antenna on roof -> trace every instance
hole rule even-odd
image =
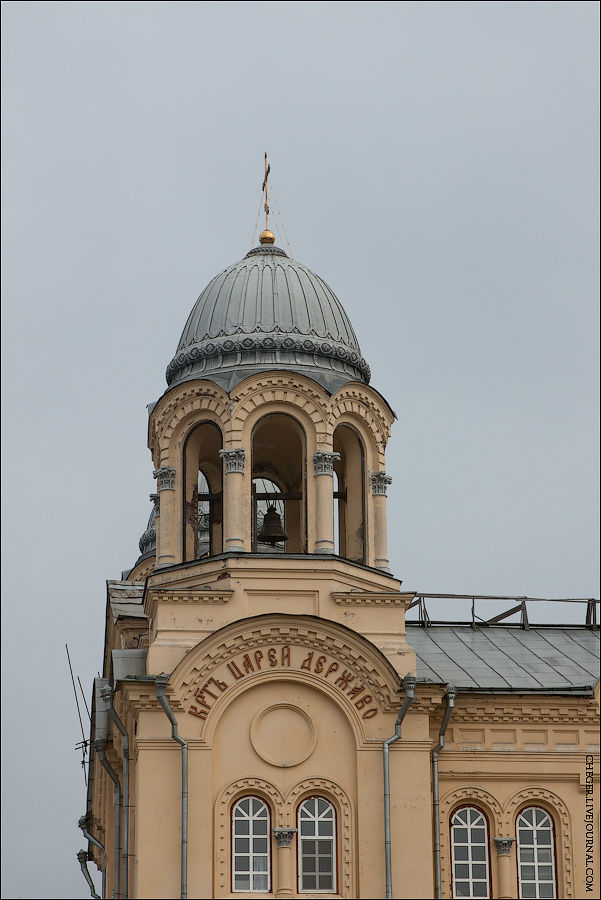
[[[82,736],[82,741],[77,743],[75,749],[81,749],[82,753],[82,765],[85,783],[87,786],[87,778],[86,769],[88,741],[85,736],[78,697],[70,657],[68,646],[66,642],[65,646],[69,669],[72,682],[75,700]],[[89,711],[86,704],[86,708],[89,716]],[[81,681],[80,684],[81,689]]]

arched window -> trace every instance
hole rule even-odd
[[[340,459],[334,463],[335,479],[334,502],[335,528],[335,545],[337,554],[349,560],[365,563],[365,471],[363,446],[358,434],[351,426],[342,423],[334,430],[333,447],[334,451],[340,454]]]
[[[519,898],[556,898],[555,860],[553,826],[550,815],[543,809],[536,807],[529,807],[522,810],[517,819],[517,838],[519,885]]]
[[[336,816],[334,808],[330,802],[321,797],[310,797],[301,804],[298,811],[298,861],[299,891],[304,892],[336,892]]]
[[[222,549],[222,463],[219,457],[219,451],[223,445],[221,430],[213,422],[204,422],[195,427],[186,437],[183,456],[184,472],[183,483],[184,487],[183,512],[184,561],[189,561],[220,553]]]
[[[487,821],[483,813],[475,807],[465,807],[456,811],[451,818],[451,840],[453,873],[453,898],[489,898],[489,862]]]
[[[264,801],[254,796],[249,796],[241,799],[234,805],[232,817],[232,891],[266,892],[270,890],[271,873],[270,856],[270,812]]]

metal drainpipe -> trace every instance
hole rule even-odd
[[[97,739],[94,743],[94,749],[103,767],[107,772],[114,783],[115,829],[114,852],[114,874],[113,897],[117,900],[120,896],[120,869],[119,865],[120,851],[120,821],[121,789],[119,779],[107,758],[105,753],[106,743],[106,739]]]
[[[105,847],[88,831],[87,826],[89,823],[89,816],[87,815],[80,818],[78,825],[86,839],[100,849],[101,853],[101,886],[102,900],[105,900],[106,894],[106,862]]]
[[[121,883],[122,897],[127,900],[129,883],[128,878],[128,851],[129,829],[129,741],[128,732],[113,706],[113,693],[112,688],[108,685],[101,689],[101,696],[105,703],[108,716],[115,725],[122,736],[123,780],[123,790],[122,813],[123,818],[122,829],[121,870]]]
[[[172,727],[172,738],[182,747],[182,782],[181,837],[181,900],[187,900],[187,865],[188,843],[188,743],[179,736],[177,721],[170,706],[165,692],[168,681],[168,675],[159,675],[155,680],[157,698]]]
[[[441,875],[440,832],[439,803],[439,774],[438,761],[439,753],[444,747],[444,737],[453,711],[456,694],[455,686],[448,684],[446,690],[445,697],[446,703],[445,710],[439,733],[439,741],[432,751],[433,791],[434,850],[435,874],[435,894],[436,900],[440,900],[442,896]]]
[[[390,784],[389,761],[389,746],[399,740],[401,736],[401,725],[406,714],[413,701],[416,683],[415,675],[409,674],[404,679],[405,696],[395,724],[395,732],[393,736],[383,742],[384,801],[385,847],[386,893],[387,900],[391,900],[392,896],[391,836],[390,815]]]
[[[91,897],[97,900],[101,900],[100,896],[96,893],[94,885],[88,869],[87,867],[88,855],[87,851],[82,849],[76,854],[81,868],[82,873],[90,888]]]

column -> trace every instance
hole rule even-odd
[[[390,572],[387,548],[387,523],[386,502],[387,486],[392,483],[392,478],[382,471],[371,474],[371,479],[373,500],[372,500],[374,516],[374,567]]]
[[[494,841],[497,851],[498,873],[498,895],[499,900],[510,900],[517,895],[512,889],[511,850],[514,838],[510,837],[494,837]]]
[[[317,451],[313,456],[314,472],[316,479],[316,504],[315,527],[316,531],[315,554],[335,554],[334,534],[333,469],[334,462],[340,460],[340,453],[334,452]]]
[[[224,552],[243,552],[247,549],[244,545],[244,535],[249,532],[249,528],[244,528],[243,511],[245,505],[243,501],[245,448],[234,448],[219,451],[219,457],[224,460],[223,497],[223,546]]]
[[[149,495],[153,502],[155,518],[155,557],[158,565],[159,554],[160,524],[159,520],[160,514],[160,495],[157,493],[153,493]]]
[[[176,468],[162,466],[152,474],[157,480],[159,506],[162,514],[157,521],[157,568],[176,564],[177,560],[176,550],[177,546],[177,537],[175,525],[175,490]]]
[[[276,898],[286,898],[293,897],[295,892],[293,888],[294,883],[293,866],[292,840],[297,830],[296,828],[279,827],[273,829],[273,834],[278,846],[278,883],[276,887]]]

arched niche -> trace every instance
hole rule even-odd
[[[262,417],[254,426],[251,437],[252,475],[252,552],[271,550],[271,546],[258,540],[263,518],[269,507],[274,506],[281,517],[283,529],[288,536],[287,540],[274,545],[274,552],[297,553],[306,552],[306,439],[304,429],[295,418],[284,413],[270,413]]]
[[[337,552],[341,557],[357,562],[366,563],[366,509],[365,486],[365,455],[363,443],[356,429],[347,423],[336,426],[333,438],[333,450],[340,454],[340,459],[334,462],[334,470],[336,483],[334,487],[334,498],[335,532],[337,536]]]
[[[222,552],[222,463],[218,453],[223,446],[222,432],[214,422],[206,421],[194,427],[188,434],[184,443],[183,458],[183,533],[184,561],[190,561]]]

